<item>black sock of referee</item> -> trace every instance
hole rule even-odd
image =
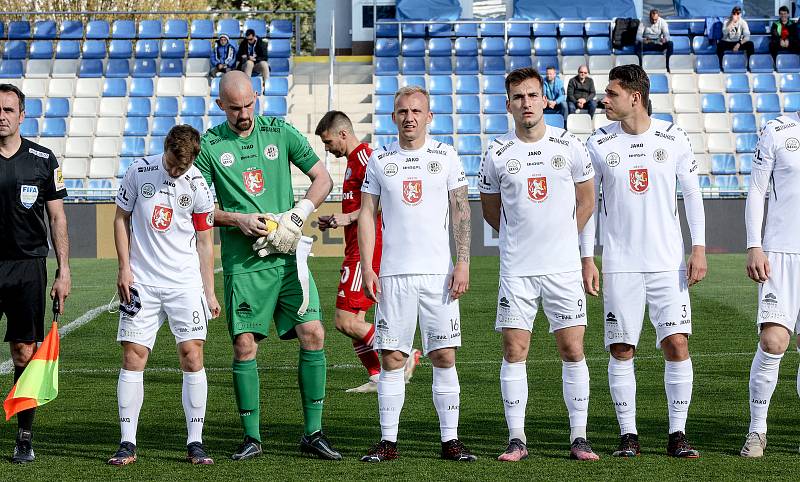
[[[21,429],[31,431],[35,412],[35,408],[31,408],[17,413],[18,427]],[[14,383],[16,383],[24,371],[25,367],[14,366]]]

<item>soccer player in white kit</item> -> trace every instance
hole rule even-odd
[[[123,359],[117,390],[121,437],[119,449],[107,463],[114,465],[126,465],[136,461],[136,436],[139,414],[143,401],[143,372],[158,331],[166,317],[176,341],[183,376],[182,399],[187,425],[187,458],[194,464],[213,464],[202,444],[202,431],[206,409],[207,381],[203,363],[203,345],[206,338],[208,319],[217,317],[221,309],[214,292],[213,255],[213,196],[204,179],[193,163],[200,150],[200,134],[189,125],[178,125],[170,130],[164,141],[164,154],[137,159],[128,169],[117,194],[114,233],[119,266],[117,286],[121,302],[117,339],[123,346]]]
[[[422,337],[423,352],[433,364],[433,401],[439,418],[442,446],[441,457],[448,460],[471,461],[477,460],[457,437],[461,389],[455,366],[455,350],[462,344],[458,298],[468,289],[471,227],[467,179],[454,147],[428,138],[426,130],[432,119],[429,94],[419,86],[402,87],[395,95],[393,120],[397,126],[399,141],[377,149],[371,154],[362,188],[362,202],[358,220],[358,235],[364,291],[367,297],[376,302],[374,349],[381,351],[382,367],[378,382],[378,398],[381,439],[361,460],[367,462],[378,462],[396,459],[399,420],[405,396],[404,366],[412,348],[418,318]],[[376,219],[379,202],[382,209],[383,245],[379,278],[372,268]],[[448,216],[452,216],[453,232],[457,253],[457,263],[453,267],[449,239]]]
[[[745,211],[747,238],[747,275],[759,284],[758,307],[756,318],[760,340],[751,366],[749,384],[751,422],[741,455],[745,457],[762,457],[766,446],[767,418],[770,401],[777,384],[781,360],[789,344],[792,332],[800,334],[800,237],[800,220],[797,215],[800,208],[800,172],[798,168],[800,141],[800,115],[791,112],[768,122],[761,131],[753,162],[750,186]],[[769,192],[769,207],[762,241],[762,224],[764,220],[765,196]],[[797,388],[800,395],[800,371]]]
[[[547,103],[540,74],[534,68],[522,68],[509,73],[505,81],[508,98],[507,109],[514,119],[514,130],[491,141],[482,163],[479,180],[484,219],[500,234],[500,284],[495,329],[502,333],[504,354],[500,372],[500,383],[509,435],[509,445],[498,461],[518,461],[528,456],[524,426],[528,395],[526,363],[534,320],[540,302],[547,318],[561,357],[563,394],[570,421],[571,458],[582,460],[598,460],[586,438],[589,397],[589,372],[583,352],[583,340],[587,319],[579,245],[579,232],[592,214],[594,202],[593,168],[585,147],[576,137],[563,129],[545,125],[544,112]]]
[[[612,68],[603,102],[607,117],[614,122],[596,130],[586,143],[595,169],[597,192],[602,191],[602,201],[581,235],[581,253],[584,263],[592,272],[583,280],[590,294],[597,295],[599,288],[599,276],[593,260],[594,250],[595,218],[600,218],[600,237],[603,248],[603,295],[605,318],[605,345],[610,354],[608,369],[610,390],[620,428],[620,445],[612,455],[626,457],[638,455],[640,451],[636,426],[636,382],[634,370],[634,356],[643,324],[645,302],[649,307],[649,317],[656,331],[656,346],[662,350],[665,360],[664,381],[668,404],[669,422],[667,453],[673,457],[696,458],[700,455],[688,442],[685,431],[693,384],[693,370],[688,348],[688,338],[692,330],[688,287],[704,279],[706,272],[703,202],[697,175],[698,166],[687,135],[674,124],[648,116],[649,78],[639,65],[625,65]],[[680,183],[692,245],[688,263],[684,263],[684,246],[678,216],[676,179]]]

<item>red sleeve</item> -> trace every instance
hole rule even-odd
[[[194,227],[196,231],[204,231],[213,228],[214,224],[214,211],[204,213],[192,213],[192,219]]]

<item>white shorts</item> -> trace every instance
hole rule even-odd
[[[532,331],[534,322],[538,309],[538,301],[541,300],[542,308],[550,324],[549,333],[573,326],[585,326],[587,322],[585,296],[581,271],[567,272],[534,276],[501,276],[498,297],[498,305],[495,331],[501,331],[506,328],[522,329]]]
[[[770,265],[770,277],[766,282],[759,284],[759,290],[757,322],[759,329],[763,323],[774,323],[783,326],[791,332],[800,333],[800,321],[798,316],[800,312],[800,254],[773,252],[766,252]]]
[[[140,308],[133,316],[121,306],[117,342],[132,342],[146,347],[151,350],[155,343],[157,333],[166,318],[169,318],[169,325],[177,343],[192,340],[206,340],[208,320],[210,313],[207,307],[205,296],[202,288],[158,288],[134,283],[133,287],[138,293]]]
[[[603,273],[603,291],[605,318],[605,346],[607,350],[611,344],[621,343],[636,346],[639,340],[643,325],[645,302],[649,309],[649,318],[656,330],[656,347],[660,349],[662,339],[677,333],[691,335],[691,309],[685,269],[677,271],[639,273],[635,272]]]
[[[418,318],[421,332],[423,354],[443,348],[459,347],[461,343],[460,316],[458,300],[451,300],[447,285],[451,275],[413,275],[380,276],[381,295],[376,306],[374,349],[379,350],[394,350],[409,354],[412,349]]]

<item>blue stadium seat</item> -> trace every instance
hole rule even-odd
[[[107,199],[110,195],[113,187],[110,179],[89,179],[87,187],[86,196],[87,200],[94,200]]]
[[[171,116],[169,117],[154,117],[151,127],[150,134],[154,136],[166,136],[170,129],[176,125],[176,118]]]
[[[607,19],[601,19],[597,17],[588,17],[587,20],[604,20],[601,22],[591,22],[587,21],[584,26],[585,35],[588,37],[610,37],[610,21]]]
[[[749,79],[747,74],[729,74],[725,76],[726,93],[750,93],[750,88]]]
[[[734,191],[739,190],[740,186],[738,176],[734,175],[719,175],[715,176],[713,186],[714,187],[722,191]]]
[[[711,181],[710,176],[706,175],[699,175],[698,177],[698,181],[701,189],[707,189],[711,187]]]
[[[454,145],[454,136],[450,135],[432,135],[431,137],[434,141],[444,143],[450,145]]]
[[[506,113],[506,97],[503,95],[498,95],[483,95],[482,108],[482,113],[487,114],[499,114]]]
[[[36,138],[39,134],[39,120],[35,118],[26,117],[23,121],[20,126],[20,132],[21,136],[28,138]]]
[[[715,55],[696,55],[695,60],[695,72],[699,74],[706,73],[719,73],[720,71],[719,58]]]
[[[23,65],[21,60],[5,60],[0,63],[0,78],[21,78],[23,75]]]
[[[417,75],[413,76],[406,76],[401,78],[400,85],[403,86],[414,86],[414,85],[426,88],[426,78],[422,75]]]
[[[501,23],[480,23],[480,37],[503,37],[505,34],[505,26]]]
[[[205,97],[193,96],[184,96],[182,99],[180,113],[181,116],[203,116],[206,114]]]
[[[40,135],[42,137],[66,137],[66,122],[65,118],[45,118],[41,126]]]
[[[28,59],[52,59],[54,51],[53,46],[53,42],[49,40],[37,40],[30,43],[30,50],[28,54]]]
[[[800,92],[800,75],[791,73],[780,74],[780,83],[779,83],[781,92]]]
[[[393,123],[390,115],[374,115],[374,123],[375,127],[374,132],[377,135],[397,135],[397,129],[395,124]]]
[[[506,94],[505,84],[505,80],[504,76],[500,75],[487,75],[482,77],[482,82],[481,93],[486,94]]]
[[[375,95],[374,104],[374,110],[375,114],[390,114],[393,112],[394,104],[394,95]]]
[[[752,170],[752,166],[753,154],[746,153],[739,155],[739,174],[751,174]]]
[[[777,94],[772,94],[766,93],[764,94],[755,94],[756,100],[756,112],[760,113],[771,112],[781,112],[781,108],[779,98]]]
[[[532,46],[531,39],[526,37],[513,37],[509,39],[507,45],[507,55],[512,56],[526,56],[530,57],[532,52]]]
[[[500,75],[505,74],[507,70],[504,57],[483,57],[481,64],[481,73],[485,75]]]
[[[27,58],[27,46],[26,42],[19,40],[10,40],[5,42],[2,59],[7,60],[19,60]]]
[[[757,134],[751,133],[744,134],[736,134],[736,138],[735,143],[737,153],[750,153],[755,152],[757,141]]]
[[[270,22],[269,31],[269,37],[275,39],[275,38],[282,39],[289,39],[293,37],[293,23],[291,20],[281,19],[275,19]]]
[[[111,32],[111,38],[118,39],[136,39],[136,31],[135,22],[132,20],[115,20],[112,25]]]
[[[82,59],[104,59],[107,55],[106,46],[106,42],[103,40],[85,40],[82,45]]]
[[[157,97],[156,100],[154,114],[155,117],[171,117],[176,115],[178,111],[178,102],[177,98],[173,97]]]
[[[564,37],[579,37],[583,38],[584,34],[584,23],[576,23],[560,22],[558,25],[558,35],[563,38]],[[562,18],[562,20],[579,20],[576,18]]]
[[[451,77],[448,75],[433,75],[429,77],[429,93],[432,95],[451,95],[453,92],[453,86]]]
[[[705,35],[705,27],[706,29],[705,21],[702,20],[698,21],[693,21],[689,22],[689,35],[694,36],[701,35]]]
[[[123,157],[119,159],[119,165],[117,175],[118,178],[124,177],[127,170],[130,166],[136,159],[132,157]]]
[[[506,115],[499,114],[497,115],[490,115],[486,116],[484,133],[489,134],[503,134],[509,131],[508,116]]]
[[[132,48],[132,44],[130,40],[119,39],[109,41],[108,56],[111,59],[128,59],[132,58],[133,51]]]
[[[212,51],[212,47],[211,43],[207,40],[201,39],[193,39],[189,41],[188,58],[210,58]]]
[[[452,115],[435,115],[430,126],[430,134],[435,135],[453,135],[453,120]]]
[[[206,129],[206,124],[203,116],[182,116],[180,122],[180,123],[189,125],[196,129],[196,130],[202,134]]]
[[[160,54],[161,58],[183,59],[186,53],[185,48],[185,40],[162,40],[161,43]]]
[[[565,125],[564,118],[561,114],[544,114],[545,123],[548,125],[564,129]]]
[[[481,156],[465,156],[461,158],[464,168],[466,176],[478,176],[481,162]]]
[[[585,49],[584,41],[583,37],[563,37],[560,42],[560,51],[562,56],[577,55],[584,55]]]
[[[129,90],[129,97],[152,97],[154,94],[154,86],[153,79],[145,77],[143,78],[137,78],[135,77],[131,79]]]
[[[453,65],[451,57],[430,57],[429,60],[429,73],[432,75],[448,75],[453,73]]]
[[[800,93],[788,93],[783,95],[783,111],[787,113],[800,111]]]
[[[776,61],[776,70],[781,73],[796,73],[800,72],[800,56],[793,54],[787,54],[778,54]]]
[[[132,77],[138,77],[151,78],[156,76],[156,61],[153,59],[137,59],[134,63]]]
[[[771,55],[767,54],[756,54],[751,56],[749,60],[749,67],[751,72],[756,73],[772,73],[774,70],[773,60]]]
[[[466,56],[477,57],[478,53],[478,41],[476,38],[469,37],[465,38],[456,38],[454,46],[456,56]]]
[[[431,112],[435,114],[453,114],[453,103],[451,95],[432,95],[430,105]]]
[[[213,98],[208,98],[208,105],[207,110],[209,117],[218,116],[226,116],[225,112],[220,109],[220,108]],[[254,112],[260,112],[257,107]],[[258,98],[255,103],[258,105]]]
[[[477,95],[467,94],[462,95],[456,95],[456,114],[480,114],[480,100]]]
[[[401,48],[401,52],[404,57],[424,57],[426,48],[425,40],[421,38],[405,38],[402,42]]]
[[[490,56],[501,56],[505,55],[505,42],[502,38],[498,37],[489,37],[481,39],[481,55],[485,57]]]
[[[11,21],[8,26],[8,30],[7,37],[10,40],[31,40],[31,24],[27,21]]]
[[[210,94],[212,98],[217,98],[219,95],[219,86],[221,79],[220,77],[216,77],[211,80],[211,90]]]
[[[158,75],[161,77],[182,77],[184,74],[184,68],[182,59],[162,59],[159,65],[158,70]]]
[[[288,79],[284,78],[269,78],[264,81],[264,94],[267,95],[288,96]]]
[[[84,26],[82,21],[76,20],[63,20],[60,25],[59,30],[58,38],[63,39],[67,39],[82,40],[84,36]]]
[[[251,81],[252,87],[257,96],[259,96],[263,94],[263,84],[262,79],[258,76],[251,76]]]
[[[438,23],[434,24],[430,24],[427,26],[428,32],[428,37],[434,38],[439,37],[444,37],[449,39],[453,34],[453,25],[448,23]]]
[[[149,133],[149,127],[148,118],[143,116],[137,117],[129,117],[126,118],[124,126],[124,136],[147,136]]]
[[[246,30],[250,29],[254,30],[256,36],[263,39],[268,37],[268,28],[265,20],[261,19],[246,19],[243,28],[246,32]],[[282,38],[280,37],[274,37],[277,38]]]
[[[522,37],[531,38],[531,25],[528,21],[524,23],[511,23],[507,24],[506,32],[509,39],[516,37]]]
[[[544,23],[535,21],[532,26],[533,34],[534,37],[557,37],[558,33],[557,28],[559,24],[551,23]]]
[[[128,118],[137,117],[149,117],[151,114],[151,102],[149,97],[129,97],[127,105],[126,114]]]
[[[424,75],[426,72],[426,65],[425,58],[421,57],[403,57],[401,65],[401,73],[404,75]]]
[[[711,167],[710,172],[714,175],[720,175],[737,174],[736,160],[733,154],[713,154],[711,157]]]
[[[454,30],[454,35],[457,37],[477,37],[478,33],[479,27],[477,23],[460,23],[455,25]]]
[[[748,19],[748,25],[752,36],[769,34],[772,20],[762,19]]]
[[[752,75],[753,81],[753,92],[758,93],[773,93],[777,92],[777,88],[774,74],[770,71],[769,73],[758,73]],[[794,75],[792,74],[782,74],[785,75]]]
[[[751,35],[750,40],[754,45],[754,54],[769,54],[769,43],[770,37],[767,35]]]
[[[287,115],[288,110],[287,106],[286,99],[282,97],[271,96],[264,98],[264,105],[262,113],[265,115],[271,116],[282,117]]]
[[[457,74],[470,74],[474,75],[479,73],[478,62],[477,57],[456,57],[455,72]]]
[[[673,21],[669,23],[670,38],[672,39],[676,36],[685,36],[689,35],[689,21],[678,21],[677,22],[678,18],[672,18]]]
[[[160,39],[162,35],[162,25],[160,20],[142,20],[139,21],[137,38],[142,39]]]
[[[40,118],[43,114],[43,108],[42,99],[38,98],[26,97],[24,104],[25,108],[25,118]]]
[[[109,59],[106,65],[105,72],[105,76],[111,78],[126,78],[130,76],[130,64],[129,60],[125,59]]]
[[[712,45],[707,37],[703,36],[695,36],[692,40],[692,50],[695,55],[716,55],[716,49],[715,45]]]
[[[673,122],[673,118],[672,114],[666,113],[652,113],[651,116],[652,118],[657,119],[663,120],[663,121],[671,123]]]
[[[780,117],[781,113],[774,112],[772,113],[764,113],[760,115],[759,128],[760,128],[764,127],[770,120],[778,119],[776,118]]]
[[[214,116],[209,115],[208,118],[208,123],[209,127],[212,127],[220,125],[226,122],[227,122],[226,116],[222,115]]]
[[[59,40],[56,44],[55,59],[78,59],[80,56],[80,42],[76,40]]]
[[[722,65],[723,71],[727,73],[743,73],[747,72],[747,59],[744,53],[735,53],[729,52],[724,54]]]
[[[448,38],[431,38],[428,42],[428,53],[429,57],[450,57],[452,54],[452,41]]]
[[[668,79],[666,74],[649,74],[650,86],[650,94],[656,94],[660,93],[663,94],[669,94],[669,88]]]
[[[755,115],[751,113],[735,113],[732,117],[732,132],[737,133],[744,133],[755,132],[757,131]]]
[[[402,36],[405,38],[424,38],[426,34],[426,27],[424,24],[420,24],[402,23],[401,28]]]
[[[753,105],[751,95],[748,93],[736,93],[734,94],[729,94],[728,101],[729,111],[732,113],[753,113]],[[717,95],[721,96],[723,94],[703,94],[706,95]],[[719,112],[718,110],[713,112]]]
[[[613,48],[613,53],[616,55],[634,55],[635,53],[635,49],[634,45],[625,45],[621,48]]]
[[[154,59],[158,58],[159,54],[159,48],[158,41],[150,39],[145,39],[143,40],[137,40],[135,47],[135,57],[138,59]]]
[[[376,77],[375,82],[375,94],[380,95],[393,95],[397,91],[399,87],[398,82],[396,77]],[[214,96],[213,92],[211,96]]]
[[[188,22],[183,19],[167,19],[164,25],[163,38],[172,39],[187,39],[189,36],[189,29]]]
[[[481,134],[481,116],[474,114],[457,115],[456,131],[459,135],[464,134]]]
[[[57,37],[57,29],[55,21],[49,20],[41,20],[35,22],[34,25],[32,38],[35,40],[55,40]]]
[[[460,135],[457,139],[457,151],[459,155],[482,155],[482,147],[481,136],[477,135]]]
[[[86,39],[91,39],[104,40],[110,38],[110,27],[108,22],[104,20],[92,20],[87,23],[86,28]]]
[[[399,74],[399,65],[398,58],[376,57],[375,62],[375,75],[381,76],[382,75],[391,75],[393,76]]]
[[[214,24],[212,20],[208,19],[196,19],[192,20],[190,30],[190,37],[193,39],[210,39],[214,38]]]
[[[158,136],[151,136],[147,143],[146,155],[153,155],[162,154],[163,152],[164,137]]]
[[[127,93],[127,84],[126,79],[122,78],[108,78],[104,80],[103,86],[102,97],[125,97]]]
[[[394,21],[394,19],[378,19],[377,23],[375,27],[375,32],[376,38],[397,38],[399,33],[399,28],[398,24],[390,24],[385,22]]]
[[[102,60],[98,59],[82,59],[78,71],[78,77],[85,78],[99,78],[103,76],[103,64]]]
[[[400,45],[397,39],[391,38],[377,38],[376,41],[374,51],[376,57],[396,57],[400,55]]]
[[[536,69],[540,72],[545,72],[548,67],[554,67],[558,73],[560,70],[560,65],[557,57],[553,56],[552,57],[536,56],[536,60],[535,65]]]
[[[120,155],[126,157],[141,157],[145,155],[145,141],[144,137],[124,137],[123,141]]]
[[[232,39],[237,39],[241,38],[241,27],[239,21],[240,20],[229,18],[218,20],[216,27],[215,36],[219,38],[219,35],[226,34]]]
[[[588,37],[586,45],[588,55],[611,55],[612,51],[612,47],[610,39],[607,37]]]
[[[269,61],[270,71],[270,75],[274,77],[287,77],[290,73],[290,67],[289,58],[270,58]]]
[[[45,106],[45,117],[50,118],[65,118],[69,116],[70,109],[69,100],[68,98],[56,97],[51,97],[47,99]]]
[[[533,44],[534,52],[537,57],[544,56],[556,56],[558,53],[558,42],[556,38],[550,37],[540,37],[535,39]]]
[[[511,71],[521,68],[532,67],[532,63],[531,56],[530,55],[526,56],[512,56],[508,58],[509,64],[508,70]]]
[[[670,39],[673,43],[673,54],[687,55],[692,53],[691,42],[689,37],[685,36],[671,36]]]

